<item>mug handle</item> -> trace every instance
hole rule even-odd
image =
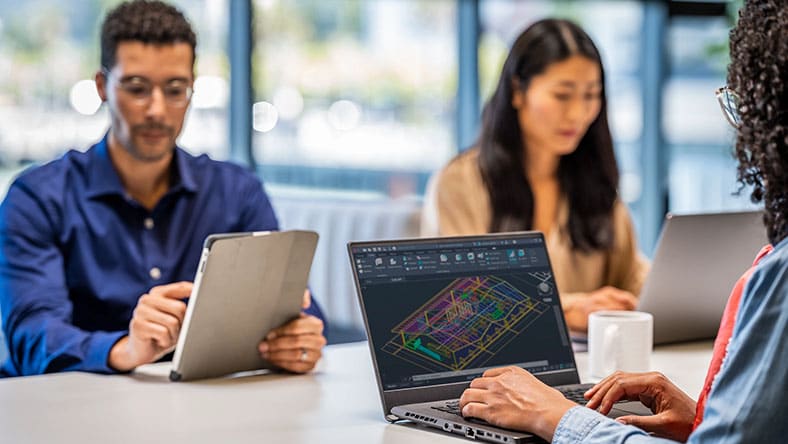
[[[617,344],[620,343],[619,337],[620,335],[620,330],[618,326],[614,324],[606,327],[604,331],[603,352],[603,361],[605,364],[605,374],[612,374],[619,366],[619,354]]]

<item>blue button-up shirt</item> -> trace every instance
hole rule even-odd
[[[110,160],[106,137],[86,152],[71,151],[54,161],[26,172],[15,180],[0,208],[0,312],[10,354],[0,374],[24,375],[71,370],[110,373],[107,361],[111,347],[128,332],[129,323],[138,298],[152,287],[173,282],[193,280],[205,237],[212,233],[275,230],[279,227],[273,209],[257,177],[239,166],[213,160],[204,155],[195,157],[176,147],[171,170],[171,187],[150,212],[127,195]],[[307,312],[323,317],[314,303]]]
[[[726,357],[711,389],[701,424],[689,437],[687,443],[783,443],[788,441],[788,424],[785,413],[788,409],[788,306],[788,239],[784,239],[758,265],[745,286]],[[623,425],[584,407],[574,407],[563,416],[554,434],[554,444],[595,444],[609,443],[650,444],[674,442],[649,436],[636,427]]]

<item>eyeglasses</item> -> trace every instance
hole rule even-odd
[[[737,93],[727,86],[719,88],[714,92],[716,96],[727,121],[735,128],[740,128],[741,124],[741,117],[739,111],[740,99]]]
[[[105,68],[101,70],[106,79],[114,78],[123,92],[130,96],[133,102],[141,106],[148,105],[152,99],[153,91],[156,86],[144,77],[135,76],[123,78],[118,78],[112,75],[110,71]],[[188,105],[194,90],[185,80],[172,80],[160,86],[165,101],[169,106],[181,108]]]

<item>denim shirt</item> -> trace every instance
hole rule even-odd
[[[758,265],[745,287],[727,355],[710,393],[701,423],[688,439],[687,443],[788,443],[788,369],[788,239],[784,239]],[[673,441],[652,437],[636,427],[623,425],[585,407],[574,407],[563,416],[555,432],[553,442],[557,444],[580,443],[592,444],[599,443],[668,443]]]
[[[259,179],[251,172],[237,165],[212,160],[204,155],[194,157],[179,148],[175,148],[169,189],[152,210],[148,210],[127,195],[111,162],[105,138],[85,152],[70,151],[57,160],[25,172],[15,180],[0,208],[0,310],[9,353],[0,375],[16,376],[70,370],[111,373],[107,360],[110,349],[120,338],[128,334],[128,326],[139,297],[155,286],[194,278],[205,237],[211,233],[277,230],[278,224],[273,209]],[[323,317],[314,303],[307,312]]]

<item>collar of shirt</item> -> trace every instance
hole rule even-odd
[[[91,199],[110,195],[127,196],[117,172],[112,164],[108,150],[108,133],[89,151],[90,159],[87,166],[89,180],[86,196]],[[167,195],[183,192],[193,193],[197,192],[197,184],[194,179],[193,166],[189,164],[190,156],[184,154],[182,149],[176,146],[174,150],[173,161],[173,180]]]

